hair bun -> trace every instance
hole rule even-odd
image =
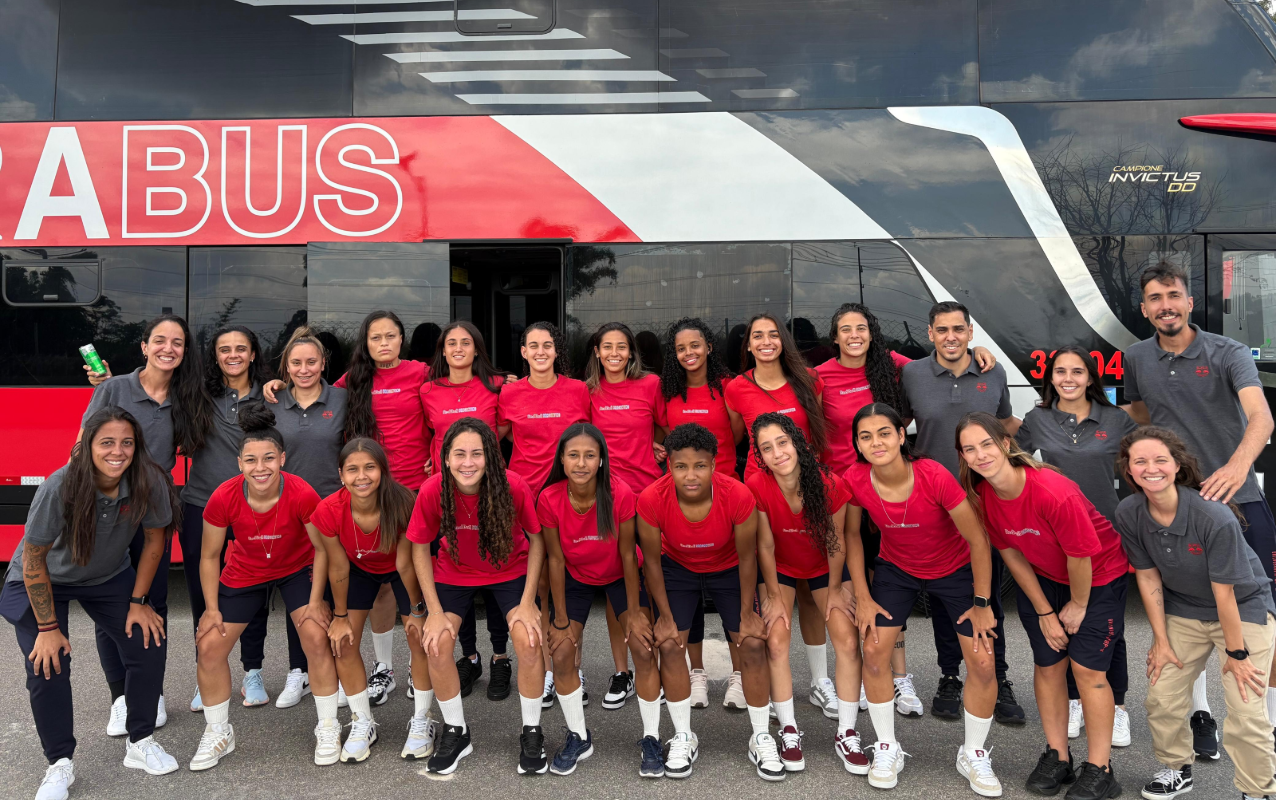
[[[253,433],[267,430],[273,427],[275,423],[275,416],[265,402],[259,399],[253,399],[239,403],[238,418],[238,426],[246,433]]]

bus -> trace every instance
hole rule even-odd
[[[6,453],[0,461],[0,546],[13,546],[37,485],[66,460],[89,395],[77,347],[92,342],[117,375],[140,366],[140,328],[161,311],[185,315],[201,348],[217,325],[236,322],[256,330],[271,361],[296,325],[316,327],[334,353],[329,379],[343,372],[360,319],[372,308],[394,308],[408,325],[411,358],[426,358],[447,319],[471,319],[484,333],[497,366],[517,372],[519,335],[530,321],[559,323],[579,364],[587,336],[601,323],[619,319],[637,330],[645,361],[659,364],[658,336],[683,315],[710,319],[735,367],[744,321],[764,310],[785,318],[811,364],[829,357],[828,318],[841,302],[862,301],[878,313],[891,348],[911,357],[927,354],[927,310],[936,300],[957,299],[970,308],[981,343],[1007,368],[1017,414],[1033,405],[1046,358],[1058,346],[1077,343],[1096,354],[1113,397],[1121,399],[1122,349],[1152,332],[1139,310],[1138,274],[1149,264],[1170,260],[1190,273],[1195,324],[1247,342],[1268,387],[1276,381],[1276,214],[1276,28],[1261,6],[1244,0],[392,0],[367,5],[327,0],[10,0],[0,12],[0,404]]]

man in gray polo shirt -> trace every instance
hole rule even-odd
[[[956,477],[959,459],[955,443],[956,426],[964,414],[981,410],[1002,419],[1011,436],[1017,431],[1021,421],[1012,416],[1005,369],[999,364],[982,374],[970,349],[975,331],[967,310],[960,302],[948,301],[935,304],[929,312],[928,337],[937,349],[930,357],[905,364],[900,377],[907,406],[905,416],[911,416],[917,424],[917,449],[941,463]],[[959,676],[962,655],[953,623],[944,613],[933,616],[933,630],[942,677],[932,705],[932,714],[943,717],[959,717],[962,685]],[[1005,638],[1000,633],[994,644],[999,691],[994,717],[1001,723],[1020,724],[1026,719],[1006,677]],[[999,630],[1003,631],[1004,612],[999,589],[994,591],[991,599]],[[1004,567],[999,554],[993,549],[993,587],[1001,586]]]

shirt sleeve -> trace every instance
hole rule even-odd
[[[731,517],[733,524],[741,524],[749,518],[757,507],[757,502],[752,492],[742,484],[737,483],[734,490],[733,505],[731,512]]]
[[[937,502],[945,509],[951,512],[967,499],[964,491],[954,476],[945,468],[937,462],[931,461],[932,466],[929,470],[929,478]],[[915,466],[923,462],[914,462]]]
[[[1034,410],[1026,414],[1022,421],[1022,423],[1015,435],[1015,439],[1020,448],[1031,455],[1038,447],[1033,441],[1033,436],[1032,429],[1035,423],[1037,416]]]
[[[1135,514],[1118,507],[1116,518],[1116,526],[1121,538],[1123,548],[1132,567],[1136,569],[1151,569],[1157,567],[1143,546],[1135,520]]]
[[[1079,496],[1073,496],[1066,499],[1056,507],[1055,517],[1051,522],[1060,547],[1066,556],[1074,558],[1086,558],[1096,556],[1102,552],[1101,544],[1085,504]]]
[[[440,524],[439,508],[440,500],[439,492],[434,490],[436,485],[431,484],[422,488],[417,497],[411,517],[405,535],[408,540],[418,544],[427,544],[432,542],[437,538]]]
[[[1262,385],[1255,361],[1245,346],[1238,342],[1232,341],[1225,356],[1225,370],[1234,392],[1238,392],[1242,389]]]
[[[617,520],[622,523],[635,517],[636,513],[637,498],[633,491],[621,481],[617,486],[613,499],[613,512]]]
[[[24,529],[24,536],[27,543],[39,546],[52,545],[65,530],[65,521],[61,496],[62,481],[59,474],[58,480],[46,480],[37,490],[30,507]]]
[[[338,388],[343,388],[343,389],[347,387],[347,378],[348,372],[339,377],[333,385]]]
[[[117,382],[111,378],[94,388],[94,389],[81,421],[81,428],[86,427],[89,419],[93,414],[110,404],[114,401],[114,386]]]
[[[173,514],[167,477],[163,474],[162,470],[157,468],[152,475],[152,483],[147,512],[140,523],[144,529],[167,528],[173,521]]]
[[[651,381],[652,403],[653,413],[655,424],[663,428],[668,429],[669,425],[667,407],[661,387],[659,378]]]
[[[1215,523],[1203,537],[1210,582],[1228,585],[1235,585],[1252,581],[1254,576],[1249,563],[1249,555],[1252,551],[1244,540],[1238,520],[1234,519],[1220,523]]]
[[[1139,425],[1127,412],[1121,411],[1120,413],[1121,419],[1119,423],[1121,429],[1120,435],[1121,439],[1138,429]]]
[[[655,483],[639,494],[636,505],[636,514],[649,524],[657,528],[661,528],[661,516],[657,492],[654,489]]]
[[[848,483],[840,477],[832,474],[830,477],[827,506],[829,511],[833,512],[852,502],[854,498]]]
[[[890,353],[892,360],[896,367],[897,371],[902,369],[904,365],[909,364],[913,360],[894,351]]]
[[[520,477],[520,489],[513,490],[516,494],[517,513],[518,523],[526,534],[539,534],[541,530],[541,524],[538,518],[536,507],[531,490]]]
[[[1011,401],[1006,377],[1003,370],[1001,373],[1003,383],[996,416],[999,419],[1009,419],[1013,414],[1013,407]]]
[[[539,522],[542,527],[559,528],[559,519],[557,511],[552,500],[550,491],[543,491],[536,502],[536,508]]]
[[[330,538],[335,538],[339,536],[338,510],[334,503],[321,502],[311,515],[309,522],[323,535]]]
[[[1141,401],[1142,397],[1139,391],[1137,375],[1137,354],[1132,348],[1123,354],[1123,387],[1125,400],[1130,403]]]
[[[572,422],[588,422],[592,420],[592,406],[591,397],[587,385],[582,382],[576,382],[575,387],[577,394],[577,418]]]
[[[299,479],[299,489],[294,508],[298,517],[304,523],[309,521],[320,501],[318,494],[309,484]]]
[[[902,402],[901,416],[907,419],[916,417],[911,403],[911,399],[909,391],[908,369],[903,365],[900,369],[900,395]]]
[[[221,485],[211,495],[203,511],[203,517],[204,521],[216,527],[224,528],[230,526],[233,520],[233,513],[228,502],[230,493],[225,484]]]
[[[512,398],[512,394],[503,387],[497,399],[496,417],[498,426],[505,426],[511,424],[510,419],[507,414],[507,403],[508,399]]]
[[[825,390],[825,384],[822,376],[816,370],[808,370],[814,382],[814,391],[817,396],[822,396]]]

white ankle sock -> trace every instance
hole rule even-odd
[[[676,702],[667,700],[666,705],[674,727],[675,733],[691,733],[690,719],[691,717],[691,710],[690,697],[684,700]]]
[[[774,701],[773,703],[781,726],[796,726],[794,707],[794,700],[791,698],[784,701]]]
[[[1268,687],[1265,695],[1266,705],[1269,722],[1276,729],[1276,688]]]
[[[393,671],[393,653],[394,631],[392,627],[389,631],[382,633],[373,632],[372,637],[376,661],[385,663],[390,670]]]
[[[433,689],[426,690],[414,689],[414,718],[423,719],[427,716],[430,706],[434,699],[434,693]]]
[[[972,755],[975,750],[986,750],[985,743],[994,718],[977,718],[968,711],[964,711],[965,725],[965,748],[968,756]]]
[[[463,709],[462,699],[459,693],[456,696],[448,700],[439,699],[438,702],[445,724],[449,726],[461,728],[463,731],[467,730]]]
[[[583,704],[583,686],[579,686],[576,690],[567,694],[559,694],[558,698],[568,729],[575,733],[583,739],[587,736]]]
[[[755,736],[760,733],[767,733],[769,728],[769,706],[764,705],[760,707],[748,706],[748,714],[752,728],[752,732]]]
[[[329,719],[335,719],[337,715],[337,709],[338,697],[336,693],[326,696],[320,696],[314,693],[314,700],[319,721],[323,721]],[[366,705],[366,690],[363,694]]]
[[[229,699],[214,706],[205,705],[203,711],[206,723],[210,725],[224,725],[228,724],[228,715]]]
[[[870,718],[873,724],[878,742],[896,743],[894,727],[895,713],[893,700],[885,703],[873,703],[869,701],[868,708]]]
[[[539,696],[530,698],[520,695],[520,701],[522,720],[523,726],[539,726],[541,713],[541,697]]]
[[[811,645],[805,645],[811,676],[811,685],[815,686],[820,680],[828,678],[827,644]]]
[[[648,701],[638,698],[638,703],[643,726],[643,737],[650,736],[659,740],[660,738],[659,728],[660,724],[660,705],[659,701]]]
[[[856,729],[857,720],[859,708],[858,699],[850,701],[838,699],[838,732],[841,733],[849,729]]]
[[[349,707],[352,713],[362,720],[373,720],[370,703],[368,696],[367,689],[357,694],[347,696]],[[335,704],[336,696],[333,694],[334,705],[333,716],[335,716]]]
[[[1206,670],[1202,670],[1193,685],[1192,694],[1192,709],[1193,713],[1200,711],[1210,713],[1210,708],[1207,696],[1207,674]]]

